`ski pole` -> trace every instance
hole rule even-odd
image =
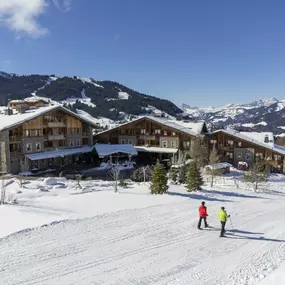
[[[232,229],[233,231],[233,224],[230,216],[230,221]]]

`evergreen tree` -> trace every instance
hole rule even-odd
[[[198,166],[197,161],[193,161],[195,162],[192,162],[190,167],[189,170],[187,180],[187,191],[190,192],[194,191],[201,190],[201,186],[203,185],[203,181],[200,170]]]
[[[178,178],[178,182],[181,184],[183,184],[187,182],[187,168],[185,164],[179,169]]]
[[[151,194],[162,194],[166,192],[167,192],[168,187],[167,184],[167,178],[166,173],[164,169],[164,166],[158,162],[157,163],[154,167],[151,187]]]

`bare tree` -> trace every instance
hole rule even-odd
[[[219,161],[219,156],[216,148],[214,144],[213,147],[210,153],[209,159],[209,163],[211,167],[210,169],[211,177],[211,187],[213,187],[214,181],[215,176],[217,175],[219,171],[215,166]]]
[[[144,182],[149,181],[152,179],[152,171],[151,167],[147,165],[147,166],[140,167],[139,169],[135,170],[132,176],[133,176],[134,180],[144,181],[142,182],[146,183]]]
[[[114,190],[115,194],[116,193],[118,192],[118,188],[119,182],[123,177],[121,170],[120,171],[119,167],[116,166],[112,168],[111,169],[109,172],[110,177],[113,182]]]
[[[1,189],[0,204],[3,204],[1,205],[5,204],[6,196],[6,188],[5,181],[2,177],[1,182],[1,186],[0,184]]]
[[[78,174],[77,173],[76,178],[77,183],[76,188],[82,189],[81,180],[82,182],[83,175],[82,174]]]
[[[190,155],[193,160],[197,162],[197,167],[200,168],[206,166],[208,162],[209,157],[208,156],[208,149],[204,139],[201,135],[200,137],[197,137],[192,141],[191,146]]]
[[[247,182],[251,183],[255,192],[257,192],[257,191],[262,183],[266,183],[268,179],[269,173],[269,169],[264,165],[259,162],[256,162],[250,170],[244,174],[244,180]]]

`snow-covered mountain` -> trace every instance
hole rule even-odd
[[[180,108],[191,117],[195,119],[203,119],[215,128],[219,128],[229,126],[241,129],[247,130],[268,131],[272,131],[277,134],[279,133],[283,133],[285,128],[285,100],[279,100],[275,98],[270,99],[263,99],[247,104],[228,104],[222,107],[213,107],[203,108],[191,107],[184,103],[180,105]]]

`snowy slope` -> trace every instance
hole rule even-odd
[[[246,130],[268,131],[272,131],[276,133],[281,133],[280,128],[278,131],[278,124],[281,125],[285,124],[285,100],[278,100],[274,98],[272,99],[263,99],[247,104],[229,104],[222,107],[213,108],[215,107],[203,108],[191,107],[186,104],[180,104],[185,113],[196,119],[203,119],[214,125],[217,129],[222,126],[233,126],[242,128]]]
[[[199,193],[187,193],[182,186],[170,185],[169,195],[151,196],[143,186],[134,185],[129,189],[121,189],[119,195],[108,191],[107,185],[93,187],[93,192],[80,195],[80,191],[68,188],[63,190],[55,189],[48,193],[38,193],[41,198],[29,191],[33,197],[19,199],[19,205],[15,208],[22,210],[23,217],[32,213],[39,213],[39,218],[43,215],[68,215],[72,217],[81,216],[76,212],[89,209],[89,214],[95,214],[98,208],[102,215],[82,219],[59,222],[43,227],[12,234],[0,240],[1,282],[6,285],[19,284],[27,285],[38,284],[102,284],[115,285],[119,284],[190,285],[209,284],[213,285],[284,284],[285,278],[282,269],[285,259],[285,230],[283,218],[285,214],[285,194],[276,189],[284,189],[285,184],[284,180],[272,182],[269,193],[257,194],[247,190],[236,190],[229,184],[231,180],[227,180],[226,186],[216,185],[214,189],[209,189]],[[227,239],[219,239],[219,223],[217,219],[217,213],[221,205],[225,205],[232,218],[233,227],[228,223]],[[201,200],[206,200],[211,228],[197,232],[197,209]],[[0,213],[5,214],[6,208],[0,208]]]

